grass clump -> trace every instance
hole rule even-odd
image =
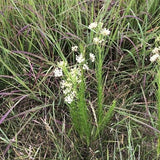
[[[137,159],[159,159],[160,148],[159,141],[160,130],[159,125],[159,57],[160,51],[159,47],[160,43],[159,37],[160,33],[160,13],[159,0],[150,1],[118,0],[101,1],[65,0],[66,1],[52,0],[45,1],[39,0],[35,1],[31,0],[26,1],[22,0],[0,0],[0,7],[0,103],[0,155],[1,159],[97,159],[121,159],[119,160],[128,159],[132,160]]]

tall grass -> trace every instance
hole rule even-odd
[[[27,0],[0,0],[0,7],[0,98],[0,155],[1,159],[134,159],[158,159],[160,150],[159,147],[159,118],[159,103],[159,72],[157,78],[157,84],[153,83],[156,75],[156,62],[152,63],[149,60],[152,55],[152,50],[160,45],[158,41],[155,41],[160,34],[160,13],[159,0],[137,0],[101,1],[67,0],[63,1],[55,0]],[[71,105],[65,101],[65,96],[61,87],[61,81],[70,79],[73,87],[76,92],[76,96]],[[100,35],[98,29],[89,29],[89,25],[94,22],[103,22],[103,28],[109,29],[111,32],[109,36],[104,36]],[[59,61],[64,61],[68,63],[63,69],[63,77],[55,77],[54,73]],[[70,70],[76,67],[81,70],[80,83],[76,80]],[[85,59],[84,63],[88,65],[89,70],[83,70],[83,63],[77,63],[76,56],[82,54]],[[93,43],[95,37],[104,38],[104,43],[98,45]],[[89,55],[92,52],[95,56],[95,62],[91,62]],[[72,52],[72,46],[78,46],[78,51]]]

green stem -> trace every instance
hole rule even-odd
[[[102,58],[101,49],[98,45],[97,50],[98,48],[98,61],[96,75],[97,73],[97,85],[98,89],[97,87],[98,97],[98,125],[101,124],[102,119],[103,115],[102,116],[103,112],[103,90],[102,75],[102,65],[103,63]]]

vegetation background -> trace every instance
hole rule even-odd
[[[160,146],[159,142],[160,138],[160,89],[159,66],[158,62],[151,63],[150,59],[153,49],[160,46],[160,0],[46,0],[1,0],[0,3],[0,107],[0,156],[2,160],[28,160],[32,159],[39,160],[43,159],[48,160],[76,160],[80,159],[91,160],[159,160]],[[84,52],[87,60],[89,57],[89,53],[94,53],[96,57],[96,63],[87,63],[90,69],[82,74],[82,82],[78,91],[78,97],[73,106],[65,103],[63,93],[60,87],[60,79],[54,76],[54,71],[57,66],[57,62],[64,60],[68,62],[68,66],[73,66],[76,62],[75,58],[78,53],[72,52],[72,46],[79,46],[80,52]],[[103,46],[96,47],[92,42],[96,33],[92,32],[88,27],[92,22],[102,22],[104,27],[111,31],[110,35]]]

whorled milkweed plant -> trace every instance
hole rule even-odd
[[[55,68],[54,73],[55,77],[61,78],[60,86],[64,96],[64,101],[68,106],[70,110],[70,113],[74,127],[79,134],[82,139],[85,138],[87,144],[89,145],[91,140],[91,135],[94,131],[94,137],[92,134],[92,138],[96,138],[101,132],[108,122],[111,117],[114,110],[115,104],[115,100],[106,114],[104,111],[104,102],[103,97],[104,99],[103,89],[104,91],[103,84],[103,70],[102,70],[104,58],[105,58],[104,52],[105,52],[104,48],[108,38],[109,40],[110,31],[103,27],[103,23],[99,22],[99,23],[95,22],[90,24],[88,28],[90,29],[91,44],[85,45],[80,44],[72,47],[72,52],[76,53],[75,59],[76,63],[71,65],[66,61],[61,61],[57,63],[57,68]],[[86,97],[87,93],[86,84],[86,78],[85,76],[87,72],[90,72],[89,63],[94,63],[95,69],[95,76],[97,85],[96,89],[97,93],[97,104],[96,108],[91,107],[94,114],[94,118],[96,129],[93,129],[92,125],[92,121],[91,114],[89,111],[89,101]],[[87,47],[90,47],[96,53],[86,53]]]

